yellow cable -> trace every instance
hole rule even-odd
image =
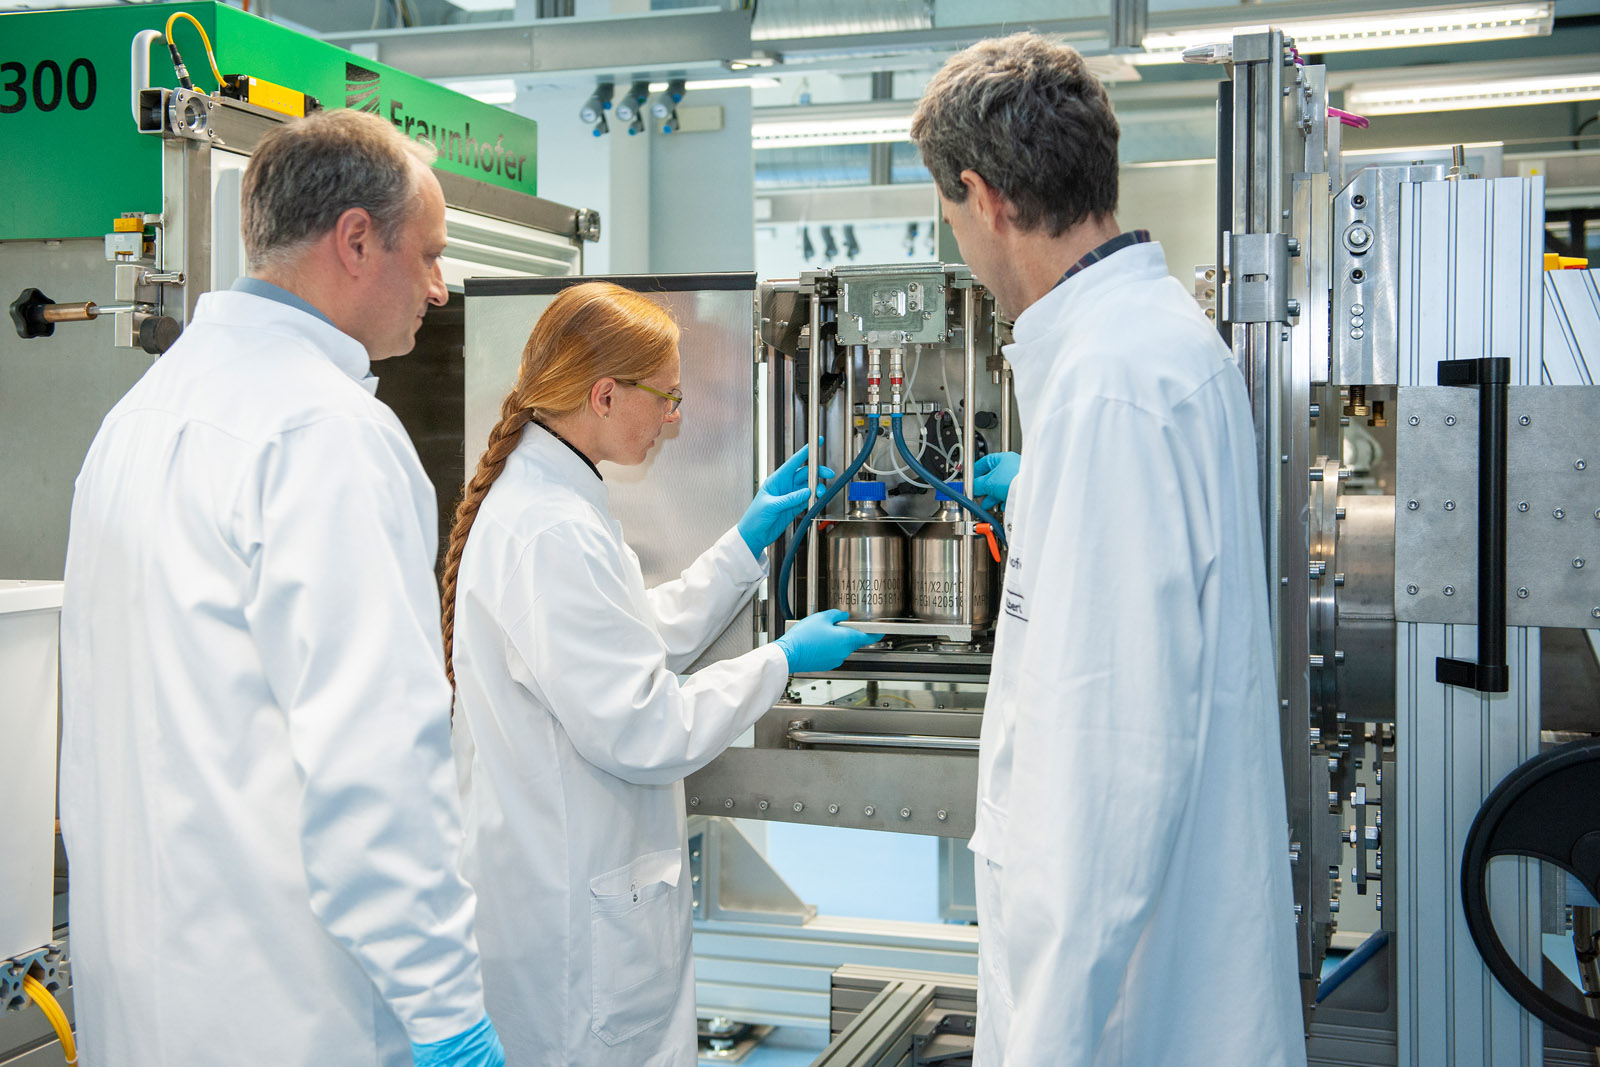
[[[173,40],[173,26],[179,18],[187,19],[200,33],[205,49],[209,65],[217,82],[219,89],[224,85],[224,79],[217,65],[209,38],[202,24],[192,15],[184,11],[179,11],[172,14],[166,22],[165,35],[169,45]]]
[[[25,975],[23,979],[23,987],[26,994],[39,1006],[54,1030],[61,1044],[68,1067],[74,1067],[77,1062],[77,1052],[72,1031],[65,1014],[57,1001],[41,983],[31,975]]]

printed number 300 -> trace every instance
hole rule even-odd
[[[13,114],[27,107],[30,87],[35,106],[42,112],[51,112],[59,107],[63,99],[75,110],[82,111],[92,106],[96,95],[97,79],[94,65],[84,57],[70,62],[65,74],[54,60],[42,60],[33,68],[30,81],[28,69],[24,64],[12,61],[0,65],[0,114]]]

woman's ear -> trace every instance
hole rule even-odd
[[[616,398],[618,382],[613,378],[609,377],[601,377],[591,388],[589,399],[590,407],[595,414],[604,419],[609,419]]]

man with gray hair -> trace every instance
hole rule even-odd
[[[951,59],[930,83],[911,128],[965,259],[1016,326],[1005,354],[1013,369],[1026,452],[985,457],[975,464],[976,492],[1005,504],[1009,549],[981,740],[977,821],[973,837],[981,952],[976,1067],[1052,1065],[1299,1065],[1304,1063],[1275,683],[1249,397],[1229,353],[1144,231],[1121,232],[1116,223],[1118,126],[1105,92],[1074,50],[1022,33],[980,43]]]
[[[210,1067],[215,1064],[499,1067],[505,1060],[484,1011],[471,889],[459,875],[459,801],[450,760],[449,709],[432,570],[437,526],[434,494],[400,421],[376,397],[369,363],[409,352],[425,311],[448,297],[438,265],[446,243],[443,197],[427,152],[372,115],[337,110],[275,127],[256,149],[243,182],[243,232],[251,272],[229,290],[204,294],[180,339],[105,417],[76,483],[67,554],[61,648],[63,689],[62,824],[71,864],[71,924],[78,1031],[86,1061],[100,1067]]]

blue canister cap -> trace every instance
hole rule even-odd
[[[952,501],[956,499],[943,489],[935,489],[935,499],[939,501]],[[961,481],[950,481],[943,484],[949,489],[960,491],[962,486]]]
[[[887,494],[885,483],[878,481],[853,481],[847,485],[847,500],[851,502],[862,501],[885,501]]]

